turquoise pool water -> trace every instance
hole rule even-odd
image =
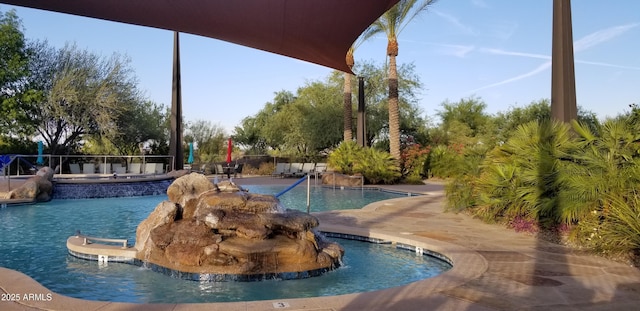
[[[83,299],[143,303],[172,303],[242,301],[334,295],[375,290],[402,285],[437,275],[450,268],[450,264],[425,256],[416,256],[414,252],[399,250],[391,246],[338,239],[339,243],[345,247],[346,253],[342,267],[319,277],[299,280],[251,282],[199,282],[180,280],[133,265],[113,263],[101,264],[76,258],[68,255],[65,243],[67,238],[79,230],[88,235],[115,238],[126,238],[133,243],[137,226],[166,196],[76,200],[56,200],[46,203],[22,206],[13,206],[0,209],[0,265],[23,272],[56,293]],[[341,196],[351,196],[370,199],[369,195],[360,191],[336,193],[343,190],[321,189],[312,191],[326,202],[325,207],[357,208],[355,201],[347,200]],[[271,188],[247,187],[253,192],[271,193]],[[294,201],[296,195],[302,195],[306,199],[306,189],[299,189],[302,194],[288,193]],[[345,205],[327,199],[337,196],[339,201],[350,201]],[[287,207],[286,199],[283,195],[282,200]],[[301,208],[306,209],[306,202]]]
[[[346,189],[311,186],[309,190],[310,196],[310,212],[316,212],[332,210],[355,209],[359,209],[373,202],[402,197],[407,195],[376,190]],[[279,199],[284,207],[301,210],[306,212],[307,189],[306,185],[301,184],[280,196]],[[242,186],[251,192],[269,194],[273,195],[287,188],[285,186],[267,186],[263,185],[257,186],[250,186]]]

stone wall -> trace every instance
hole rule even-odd
[[[173,181],[173,179],[146,181],[140,179],[133,181],[122,182],[94,183],[60,183],[54,182],[53,199],[75,199],[98,198],[129,197],[134,196],[162,195],[166,194],[167,189]]]

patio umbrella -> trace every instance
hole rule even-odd
[[[43,153],[43,143],[42,141],[38,141],[38,154],[36,162],[37,165],[42,165],[44,164]]]
[[[187,159],[188,164],[192,164],[194,161],[194,156],[193,143],[189,143],[189,152],[188,161]]]
[[[228,167],[231,162],[232,160],[232,148],[233,150],[232,144],[232,140],[230,137],[228,140],[227,152],[227,156],[226,161]]]

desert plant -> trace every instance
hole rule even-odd
[[[405,181],[411,182],[412,181],[419,182],[421,183],[424,176],[426,176],[426,171],[425,167],[426,161],[431,150],[431,146],[422,147],[422,146],[418,144],[414,144],[407,147],[403,150],[401,156],[401,165],[403,174],[405,177]]]
[[[557,221],[560,208],[560,193],[566,184],[562,171],[568,164],[568,154],[574,150],[571,134],[568,125],[556,122],[545,121],[541,122],[530,122],[519,127],[513,135],[504,145],[497,147],[488,154],[477,182],[478,194],[478,207],[475,212],[486,219],[496,219],[502,217],[512,219],[516,217],[553,222]]]
[[[634,190],[628,196],[620,195],[612,195],[608,198],[611,203],[609,212],[607,216],[607,221],[600,227],[600,234],[602,237],[602,242],[597,247],[603,250],[618,253],[624,253],[634,250],[640,250],[640,200],[638,191]]]
[[[640,135],[634,125],[623,119],[608,120],[597,129],[598,135],[594,134],[588,127],[577,123],[572,124],[578,136],[578,140],[581,151],[575,158],[571,176],[568,181],[571,186],[566,193],[567,203],[563,209],[563,217],[577,223],[571,237],[578,243],[599,251],[609,253],[620,253],[640,249],[638,234],[639,209],[637,195],[637,186],[640,182],[640,155],[638,149]]]
[[[447,199],[445,210],[448,211],[459,212],[472,207],[476,206],[477,197],[477,193],[475,185],[477,181],[477,176],[463,175],[455,178],[447,183],[445,187],[445,191]]]
[[[361,152],[362,148],[352,141],[344,141],[328,156],[328,164],[331,168],[337,172],[345,174],[350,175],[354,174],[354,163],[355,163],[359,153]]]
[[[436,177],[445,178],[454,177],[462,173],[462,167],[464,164],[463,146],[457,144],[447,146],[443,145],[439,145],[433,148],[426,159],[431,176]]]
[[[385,184],[391,184],[397,181],[401,175],[399,171],[397,162],[389,153],[370,148],[364,148],[359,152],[353,167],[353,168],[356,173],[361,173],[364,177],[366,182],[372,184],[384,183]]]
[[[389,153],[370,148],[363,148],[359,146],[354,142],[353,141],[343,142],[328,156],[328,165],[337,172],[349,175],[360,174],[364,176],[366,182],[375,184],[380,183],[384,183],[389,184],[397,181],[400,176],[397,161],[391,157]]]

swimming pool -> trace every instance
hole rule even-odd
[[[316,186],[311,186],[309,190],[310,196],[310,212],[317,212],[333,210],[356,209],[361,208],[371,203],[383,200],[404,197],[407,195],[377,190],[345,189]],[[306,212],[307,189],[306,185],[300,185],[278,197],[283,206],[287,208],[296,209]],[[263,185],[256,186],[248,185],[243,187],[251,192],[275,195],[287,186]]]
[[[317,278],[281,281],[275,280],[245,283],[226,282],[222,283],[186,281],[174,278],[133,265],[113,263],[102,264],[75,258],[67,254],[65,240],[79,229],[87,235],[134,240],[137,226],[165,196],[75,200],[56,200],[43,204],[7,207],[0,210],[0,265],[23,272],[54,292],[73,297],[94,300],[146,303],[170,303],[240,301],[321,296],[368,291],[402,285],[439,274],[449,269],[450,264],[424,256],[417,256],[412,252],[399,250],[391,246],[345,240],[338,240],[346,249],[343,267]],[[352,194],[357,197],[369,197],[360,191],[337,194],[341,190],[326,189],[312,191],[322,198]],[[262,188],[247,186],[253,192],[259,192]],[[347,206],[351,208],[360,208],[351,201]],[[300,189],[301,194],[306,198],[306,189]],[[268,186],[263,193],[271,193]],[[287,207],[284,194],[282,200]],[[339,206],[328,201],[328,205]],[[286,194],[294,196],[295,192]]]

